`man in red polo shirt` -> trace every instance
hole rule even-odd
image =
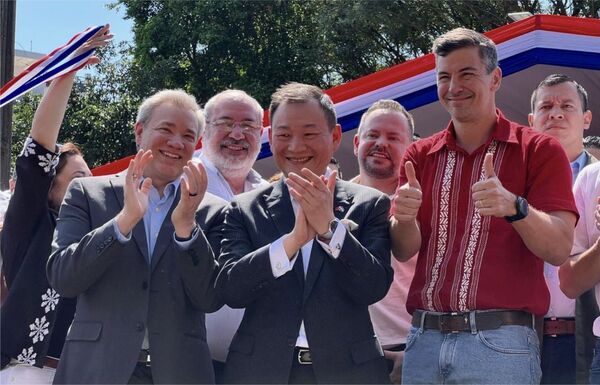
[[[445,130],[412,144],[405,155],[391,218],[392,252],[398,260],[407,260],[418,252],[417,267],[407,300],[407,309],[413,316],[413,326],[408,336],[403,369],[403,383],[540,383],[539,343],[533,325],[534,316],[542,316],[548,311],[549,297],[543,274],[543,261],[559,266],[570,254],[577,212],[570,186],[571,174],[569,162],[559,142],[506,119],[495,106],[495,95],[501,84],[501,71],[498,66],[496,47],[490,39],[472,30],[458,28],[441,36],[433,43],[439,100],[453,119]]]

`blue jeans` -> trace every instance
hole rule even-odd
[[[590,384],[595,385],[600,385],[600,338],[597,338],[596,346],[594,350],[594,354],[592,362],[590,369]]]
[[[445,333],[435,330],[412,327],[408,335],[403,366],[402,384],[539,384],[541,377],[539,343],[535,330],[525,326],[508,325],[492,330],[479,331],[475,329],[471,332]]]

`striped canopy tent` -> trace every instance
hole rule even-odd
[[[548,15],[537,15],[498,28],[486,33],[497,45],[500,64],[503,74],[502,85],[497,95],[497,104],[509,119],[526,124],[530,106],[530,96],[532,91],[543,78],[552,73],[562,73],[572,77],[587,89],[590,100],[590,108],[596,116],[587,135],[600,135],[600,20]],[[335,102],[338,118],[344,133],[341,147],[334,156],[340,161],[344,179],[348,179],[358,173],[357,161],[354,156],[352,140],[362,114],[378,99],[394,99],[406,107],[414,115],[416,132],[423,138],[445,128],[450,116],[438,102],[437,96],[433,54],[428,54],[415,59],[337,86],[326,91]],[[262,136],[263,145],[255,167],[266,179],[277,171],[268,146],[266,129]],[[117,172],[125,168],[128,163],[127,158],[94,169],[94,174],[99,175]]]

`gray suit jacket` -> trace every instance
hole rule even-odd
[[[171,213],[179,200],[179,191],[161,228],[150,264],[143,221],[135,225],[130,242],[122,243],[117,240],[112,220],[123,206],[124,173],[111,176],[76,179],[71,184],[61,208],[54,238],[54,252],[48,261],[47,270],[49,282],[62,296],[77,297],[77,307],[74,321],[68,333],[54,383],[127,383],[137,363],[146,327],[148,331],[152,363],[152,375],[155,383],[214,383],[214,377],[207,345],[203,312],[214,311],[220,306],[214,291],[214,280],[218,272],[218,266],[213,251],[219,247],[224,201],[207,193],[196,214],[197,222],[202,230],[187,251],[183,251],[173,240],[174,228],[170,220]]]
[[[295,216],[287,189],[281,180],[273,185],[240,195],[231,203],[226,213],[220,262],[223,266],[217,281],[217,288],[225,301],[230,307],[246,308],[242,323],[232,341],[225,369],[225,383],[287,383],[294,358],[293,353],[300,326],[303,319],[313,361],[313,368],[318,383],[387,383],[389,379],[383,353],[373,330],[367,306],[385,297],[394,273],[390,266],[390,254],[388,222],[389,198],[375,189],[337,180],[334,203],[334,214],[339,218],[348,218],[358,224],[357,228],[347,233],[338,259],[333,259],[314,241],[305,279],[300,256],[296,261],[293,269],[277,279],[273,276],[269,256],[269,247],[272,242],[293,229]]]

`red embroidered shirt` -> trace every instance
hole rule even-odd
[[[505,188],[515,194],[523,197],[535,208],[544,212],[565,211],[577,212],[571,189],[571,167],[559,142],[551,137],[509,121],[498,111],[497,124],[488,142],[470,154],[457,146],[452,122],[444,131],[414,143],[408,148],[403,161],[411,160],[422,188],[423,200],[418,216],[422,239],[416,270],[407,299],[407,310],[411,313],[416,309],[447,312],[492,309],[506,309],[523,310],[543,316],[549,307],[549,295],[543,275],[543,260],[535,256],[525,245],[520,236],[504,218],[482,216],[475,210],[472,199],[471,186],[483,178],[483,160],[487,152],[493,153],[495,172]],[[403,166],[401,167],[400,185],[406,183]]]

